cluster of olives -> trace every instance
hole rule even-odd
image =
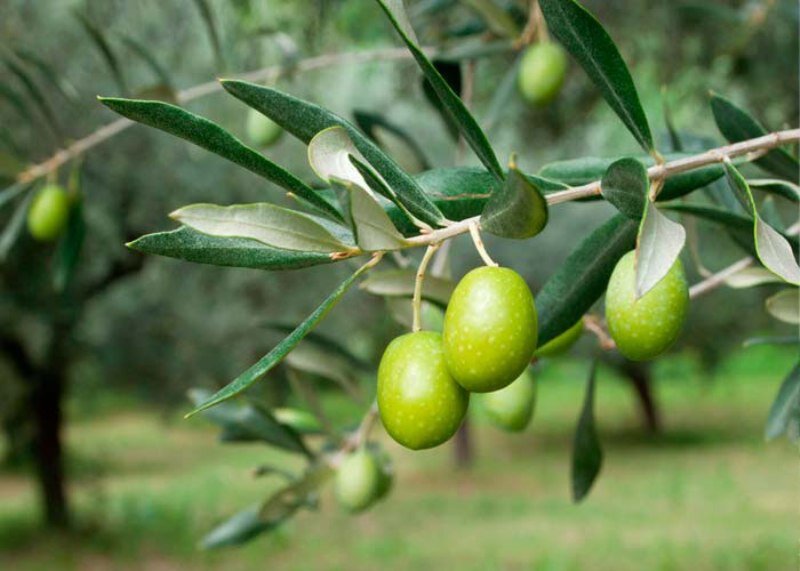
[[[403,335],[393,340],[384,352],[378,371],[377,401],[383,425],[392,438],[405,447],[416,450],[434,447],[448,440],[458,429],[467,411],[471,393],[479,393],[483,408],[490,420],[508,431],[521,431],[530,423],[536,399],[536,384],[528,368],[533,357],[551,357],[568,349],[582,335],[582,320],[537,350],[537,314],[533,296],[525,281],[513,270],[496,267],[483,267],[470,271],[455,288],[444,316],[443,332],[421,331]],[[631,360],[651,359],[668,349],[678,336],[688,309],[688,288],[680,261],[676,261],[668,274],[643,296],[636,295],[635,252],[630,252],[620,259],[610,278],[606,299],[606,314],[609,331],[620,352]]]
[[[57,239],[64,231],[68,223],[70,207],[70,198],[67,191],[61,186],[54,184],[48,184],[36,192],[27,213],[27,227],[30,234],[35,240],[43,242],[51,242]]]

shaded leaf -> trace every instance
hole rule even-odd
[[[780,387],[776,398],[771,406],[765,430],[765,439],[771,440],[785,433],[793,416],[796,417],[800,408],[800,361],[793,368],[784,380]]]
[[[421,85],[424,96],[437,112],[442,120],[450,137],[457,142],[459,139],[459,127],[456,121],[447,110],[429,80],[423,76]],[[453,91],[457,94],[462,92],[462,73],[461,64],[459,60],[440,59],[433,60],[433,65]]]
[[[128,93],[128,89],[124,74],[115,54],[103,31],[85,15],[79,12],[75,12],[75,15],[99,52],[103,60],[111,72],[121,94],[125,95]]]
[[[350,363],[356,367],[362,369],[371,369],[371,365],[353,352],[337,340],[325,334],[316,331],[312,331],[307,334],[302,344],[311,344],[345,358]],[[269,328],[287,334],[291,333],[295,329],[295,325],[287,323],[268,321],[263,325]]]
[[[46,120],[47,126],[60,142],[63,137],[63,131],[58,116],[53,109],[41,88],[29,73],[26,68],[10,57],[6,57],[5,62],[8,69],[16,76],[27,92],[30,98],[36,105],[42,115]],[[5,89],[1,91],[13,101],[15,92],[9,89]]]
[[[0,194],[0,208],[1,208],[28,189],[31,183],[16,183],[4,189]]]
[[[460,0],[466,5],[473,9],[481,16],[488,26],[491,31],[498,35],[503,37],[516,38],[520,31],[519,27],[514,19],[507,11],[492,0]]]
[[[312,252],[300,252],[270,248],[258,241],[250,239],[216,237],[201,233],[187,227],[182,227],[176,230],[145,235],[127,244],[128,247],[141,252],[175,258],[197,263],[268,270],[286,270],[303,268],[316,265],[329,263],[333,261],[328,254]]]
[[[404,297],[409,298],[413,296],[416,278],[416,270],[410,269],[399,269],[371,273],[366,279],[362,281],[359,287],[372,294],[387,297]],[[423,284],[422,295],[423,299],[436,303],[442,307],[446,307],[455,285],[452,280],[426,274]]]
[[[202,539],[201,544],[202,549],[212,549],[239,545],[247,542],[262,533],[275,528],[280,523],[263,521],[259,516],[261,505],[255,505],[240,512],[216,527]]]
[[[536,297],[536,304],[539,322],[539,346],[543,345],[571,327],[583,316],[600,297],[605,290],[613,269],[620,258],[634,247],[638,224],[621,214],[617,214],[598,228],[583,240],[570,254],[565,261],[549,278]]]
[[[540,189],[513,166],[509,170],[505,183],[493,192],[487,202],[480,219],[481,228],[495,235],[507,238],[522,239],[533,237],[542,231],[548,222],[548,205]]]
[[[578,502],[584,499],[591,489],[602,467],[603,455],[595,423],[594,408],[597,360],[594,360],[591,366],[583,405],[576,429],[573,442],[571,479],[573,501]]]
[[[632,158],[623,158],[611,164],[603,175],[601,182],[602,195],[606,200],[617,208],[620,212],[633,219],[640,219],[645,211],[645,204],[650,183],[647,170],[641,162]]]
[[[733,143],[762,136],[768,134],[767,130],[749,114],[724,97],[712,93],[711,106],[715,120],[720,131],[727,140]],[[791,181],[797,181],[800,170],[800,163],[783,149],[774,149],[754,162],[761,167],[781,177]]]
[[[617,114],[643,148],[648,151],[654,148],[653,141],[648,122],[629,71],[613,41],[597,19],[582,6],[573,0],[539,0],[539,4],[550,31],[564,46],[581,65],[599,89],[608,103]]]
[[[359,185],[335,180],[334,184],[342,186],[348,194],[349,200],[349,211],[357,244],[363,250],[369,252],[374,251],[395,250],[405,247],[406,243],[403,237],[397,230],[384,210],[377,202],[374,197],[370,195]]]
[[[686,231],[680,224],[671,220],[661,213],[652,201],[646,200],[645,214],[642,219],[637,239],[636,256],[636,291],[638,297],[642,297],[654,287],[661,279],[665,277],[679,256],[686,241]]]
[[[766,300],[766,306],[767,310],[772,316],[781,321],[795,325],[800,324],[800,291],[794,287],[780,291]]]
[[[410,212],[420,220],[428,224],[436,226],[441,225],[445,219],[441,212],[425,195],[419,185],[376,145],[356,129],[353,125],[322,107],[298,99],[274,89],[240,81],[227,80],[222,82],[223,87],[231,94],[267,116],[300,140],[308,144],[317,133],[332,126],[340,126],[345,128],[350,138],[369,163],[383,178]]]
[[[114,98],[100,98],[101,102],[114,111],[132,120],[164,131],[187,140],[203,148],[243,167],[290,191],[320,211],[337,220],[342,220],[341,215],[312,189],[292,174],[267,159],[259,152],[247,146],[227,131],[211,121],[168,103],[157,101],[130,100]]]
[[[778,179],[749,179],[748,184],[753,188],[779,196],[796,203],[800,201],[800,186],[791,182]]]
[[[174,84],[171,75],[167,69],[161,65],[156,56],[148,47],[134,38],[126,35],[122,40],[130,50],[140,57],[151,70],[159,83],[167,88],[173,95],[172,100],[176,100]]]
[[[360,268],[337,287],[310,316],[295,328],[292,333],[256,363],[243,373],[193,410],[187,416],[192,415],[221,403],[241,393],[280,362],[327,314],[335,305],[360,275],[370,267],[368,263]]]
[[[763,268],[757,267],[749,267],[741,270],[732,275],[728,276],[725,280],[726,285],[733,288],[740,289],[749,288],[771,283],[779,283],[783,281],[771,272]]]
[[[54,262],[53,283],[56,291],[64,291],[71,280],[78,262],[86,233],[86,224],[83,209],[83,200],[81,196],[71,207],[65,232],[61,238],[55,254]]]
[[[196,6],[204,23],[212,48],[218,70],[223,70],[225,67],[225,60],[216,20],[210,4],[207,0],[193,0]]]
[[[34,195],[34,192],[29,192],[22,201],[20,201],[10,219],[0,235],[0,263],[5,262],[12,248],[25,226],[27,212],[31,201]]]
[[[346,129],[340,126],[335,126],[324,129],[315,135],[308,144],[308,157],[310,165],[317,175],[326,182],[330,183],[332,178],[356,184],[364,188],[369,187],[361,174],[351,161],[350,156],[363,160],[363,157],[351,140]]]
[[[357,399],[361,398],[357,383],[357,379],[354,374],[353,367],[350,361],[336,352],[319,345],[312,344],[304,341],[286,356],[285,362],[294,369],[330,380],[337,384],[346,392]]]
[[[430,163],[418,143],[401,127],[391,122],[381,115],[360,110],[356,110],[353,114],[357,126],[362,130],[375,142],[392,156],[405,171],[413,174],[430,169]]]
[[[504,177],[503,172],[491,146],[477,122],[457,95],[418,46],[401,0],[378,0],[378,1],[417,62],[423,73],[447,111],[458,127],[461,134],[487,169],[501,181]]]

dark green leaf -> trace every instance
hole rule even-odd
[[[371,365],[362,358],[358,356],[336,339],[322,333],[315,331],[310,331],[302,343],[314,345],[345,358],[353,365],[358,368],[363,369],[371,368]],[[265,327],[287,334],[292,332],[296,326],[292,324],[270,321],[263,323]]]
[[[584,499],[592,487],[601,469],[603,456],[595,423],[594,407],[597,363],[596,359],[591,366],[584,402],[574,436],[572,460],[572,494],[574,502],[579,502]]]
[[[58,117],[41,88],[33,78],[26,68],[21,65],[14,59],[7,57],[5,61],[7,68],[17,77],[24,87],[33,102],[46,120],[48,128],[56,137],[59,141],[63,139],[63,131]],[[6,96],[16,93],[8,89],[2,90]]]
[[[504,184],[492,193],[482,213],[480,220],[481,228],[495,235],[507,238],[522,239],[533,237],[542,231],[547,224],[548,216],[548,210],[547,203],[539,188],[515,168],[511,166]]]
[[[218,70],[225,70],[225,61],[216,20],[208,0],[193,0],[196,6],[204,23],[212,48],[214,54],[216,65]]]
[[[429,80],[423,76],[422,81],[422,88],[423,94],[427,100],[437,112],[442,120],[451,138],[457,142],[459,138],[459,127],[456,121],[442,102]],[[444,79],[454,93],[462,93],[462,72],[460,60],[447,60],[439,59],[433,61],[432,64],[436,70]]]
[[[773,439],[783,434],[787,431],[790,422],[800,411],[800,361],[793,368],[784,380],[771,407],[765,429],[765,436],[767,440]]]
[[[215,237],[195,231],[187,227],[182,227],[176,230],[146,235],[128,244],[130,248],[149,254],[153,254],[175,258],[197,263],[268,270],[286,270],[303,268],[316,265],[329,263],[333,261],[329,255],[323,253],[282,250],[271,248],[260,242],[251,239]]]
[[[361,395],[351,362],[337,352],[322,346],[304,341],[286,356],[285,363],[292,368],[302,372],[329,380],[334,382],[355,399],[360,401]],[[304,386],[310,384],[301,382]]]
[[[19,202],[13,214],[0,235],[0,263],[5,262],[11,250],[17,239],[25,227],[27,211],[34,194],[33,192],[29,192],[22,201]]]
[[[20,116],[32,121],[35,120],[23,97],[10,87],[1,82],[0,83],[0,96],[14,106]]]
[[[751,188],[752,188],[776,195],[796,203],[800,201],[800,186],[790,182],[777,179],[749,179],[748,182]]]
[[[547,281],[536,298],[539,322],[539,346],[543,345],[571,327],[583,316],[600,297],[605,290],[611,274],[618,260],[626,253],[633,249],[637,232],[637,224],[621,214],[617,214],[585,238],[551,277]]]
[[[56,291],[64,291],[70,282],[79,258],[86,232],[86,224],[83,209],[83,200],[81,196],[71,207],[68,221],[65,233],[61,238],[55,255],[54,264],[53,281]]]
[[[122,38],[124,43],[128,46],[128,48],[141,58],[152,71],[160,85],[166,86],[174,95],[175,90],[171,75],[167,69],[159,63],[157,56],[151,52],[149,48],[134,38],[126,36]]]
[[[132,120],[164,131],[187,140],[209,151],[227,159],[253,172],[290,191],[320,211],[337,220],[342,220],[341,215],[312,189],[292,174],[265,158],[262,154],[246,145],[215,123],[171,104],[157,101],[130,100],[114,98],[100,98],[101,102],[114,111]]]
[[[427,198],[418,184],[407,174],[401,170],[395,162],[350,123],[334,114],[318,106],[273,89],[245,82],[228,80],[222,82],[224,88],[240,100],[264,114],[307,145],[317,133],[332,126],[340,126],[345,128],[356,147],[373,167],[384,179],[411,213],[427,224],[438,226],[444,222],[445,218],[435,205]]]
[[[735,105],[729,100],[717,94],[712,94],[711,105],[715,120],[720,131],[730,142],[737,142],[762,136],[768,134],[767,130],[748,113]],[[783,149],[774,149],[755,161],[761,167],[785,179],[797,182],[800,171],[800,163]]]
[[[40,77],[52,85],[67,101],[74,102],[79,98],[79,94],[74,85],[61,75],[54,65],[40,57],[34,53],[24,49],[18,49],[13,52],[19,59],[29,64],[37,70]]]
[[[457,95],[423,52],[417,45],[401,0],[378,0],[381,6],[419,65],[424,75],[445,107],[449,114],[458,126],[461,134],[487,169],[500,180],[504,179],[504,174],[491,146],[477,122]]]
[[[356,110],[353,114],[356,125],[363,131],[376,143],[394,158],[400,165],[404,165],[404,171],[413,173],[430,169],[430,163],[418,143],[401,127],[391,122],[381,115],[360,110]],[[396,141],[392,140],[392,135]]]
[[[412,297],[415,289],[416,271],[412,269],[397,269],[371,273],[360,285],[360,288],[372,294],[387,297]],[[435,276],[427,275],[423,281],[422,298],[446,308],[455,285],[451,280]]]
[[[634,158],[623,158],[611,164],[606,171],[601,180],[602,195],[606,200],[617,208],[620,212],[633,219],[640,219],[645,211],[645,204],[650,183],[647,171],[643,164]]]
[[[539,4],[551,33],[556,37],[581,65],[600,90],[606,100],[643,148],[648,151],[654,148],[652,137],[648,122],[629,71],[612,39],[594,16],[574,0],[540,0]]]
[[[367,270],[368,266],[364,265],[349,277],[332,292],[315,311],[290,334],[273,349],[247,370],[187,415],[190,416],[227,400],[241,393],[280,362],[328,313],[362,273]]]
[[[508,109],[509,103],[516,92],[518,80],[519,69],[522,55],[520,53],[508,68],[494,91],[483,120],[484,128],[488,131],[496,124],[503,112]]]
[[[0,193],[0,208],[1,208],[21,194],[30,187],[30,183],[16,183],[4,189]]]
[[[79,12],[75,12],[75,15],[99,52],[112,74],[119,90],[122,95],[128,95],[128,87],[122,69],[114,52],[103,31],[85,15]]]
[[[238,513],[215,528],[203,538],[200,546],[204,549],[212,549],[240,545],[252,539],[262,533],[274,528],[280,523],[263,521],[259,516],[261,505],[255,505]]]

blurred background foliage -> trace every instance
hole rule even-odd
[[[237,203],[284,199],[262,179],[165,134],[136,126],[88,153],[82,165],[88,231],[73,289],[90,291],[116,268],[142,263],[141,267],[78,306],[58,301],[64,312],[81,311],[69,348],[70,418],[79,418],[131,400],[173,417],[174,407],[185,408],[185,390],[194,386],[217,387],[229,381],[279,340],[266,321],[298,322],[344,277],[347,269],[335,266],[280,273],[213,267],[154,257],[143,259],[123,246],[131,237],[172,227],[165,213],[192,202]],[[105,33],[116,56],[130,96],[158,84],[152,69],[128,50],[122,38],[132,37],[155,53],[174,87],[184,88],[230,74],[318,54],[399,45],[376,3],[370,0],[211,0],[222,52],[216,56],[198,3],[185,0],[68,0],[53,2],[6,0],[0,4],[0,56],[29,53],[48,65],[50,72],[28,65],[54,113],[55,123],[26,97],[24,112],[8,98],[0,99],[0,149],[29,163],[44,160],[66,141],[77,139],[115,118],[94,100],[96,95],[121,95],[119,84],[75,15],[80,13]],[[666,140],[663,109],[666,103],[680,132],[719,140],[708,106],[708,90],[714,88],[753,112],[765,124],[774,129],[798,124],[798,6],[794,0],[667,2],[585,0],[620,46],[660,140]],[[528,108],[515,94],[487,131],[502,161],[517,152],[519,167],[532,172],[551,161],[583,156],[616,156],[638,150],[583,73],[573,64],[560,97],[548,108]],[[408,60],[332,67],[279,79],[277,86],[351,118],[355,109],[381,114],[413,135],[434,167],[470,163],[474,159],[451,140],[436,110],[426,102],[416,66]],[[740,351],[743,340],[757,333],[792,334],[792,328],[766,317],[762,301],[775,290],[768,286],[746,290],[721,289],[694,304],[678,348],[681,361],[709,367]],[[0,272],[0,328],[21,339],[33,356],[42,354],[53,296],[48,287],[52,250],[23,237]],[[488,238],[488,248],[499,262],[520,271],[536,291],[584,234],[605,220],[612,210],[602,203],[577,203],[552,209],[550,225],[535,241],[520,243]],[[342,339],[357,354],[374,362],[387,341],[399,331],[377,297],[352,293],[322,325],[320,330]],[[409,3],[423,45],[449,44],[463,34],[483,34],[486,28],[476,13],[455,0],[418,0]],[[509,53],[482,59],[475,67],[472,107],[479,118],[485,117],[497,87],[514,60]],[[243,137],[246,108],[232,97],[216,94],[187,105]],[[717,270],[738,258],[741,253],[714,228],[697,225],[703,263]],[[303,144],[285,136],[267,155],[308,181],[314,181]],[[26,387],[9,362],[0,360],[0,416],[11,417]],[[458,240],[452,253],[456,277],[479,262],[469,242]],[[22,95],[27,88],[7,65],[0,65],[0,85]],[[675,374],[666,365],[655,371],[659,379]],[[778,377],[762,389],[771,395],[777,386]],[[276,378],[273,399],[285,394]],[[587,355],[592,343],[583,343],[577,355]],[[5,209],[0,224],[5,225],[11,212]],[[687,262],[691,281],[699,279]]]

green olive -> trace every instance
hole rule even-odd
[[[250,109],[247,117],[246,128],[248,139],[255,145],[260,148],[266,148],[276,143],[280,138],[283,133],[282,127],[269,118],[254,109]]]
[[[539,358],[551,358],[566,353],[578,340],[581,336],[583,331],[583,321],[581,320],[559,335],[538,348],[534,355]]]
[[[386,349],[380,363],[378,373],[377,399],[382,423],[391,437],[405,447],[416,450],[434,447],[450,439],[460,426],[468,407],[469,395],[453,380],[445,364],[440,333],[425,331],[403,335],[393,340]]]
[[[517,379],[504,388],[494,392],[479,395],[481,404],[491,422],[500,428],[512,432],[518,432],[524,430],[529,424],[532,418],[536,401],[537,386],[534,378],[528,368]]]
[[[565,52],[558,45],[548,42],[542,42],[534,45],[527,49],[522,58],[518,75],[518,87],[524,99],[531,104],[538,105],[545,105],[551,102],[558,94],[565,80],[567,67],[567,58]]]
[[[444,333],[444,350],[447,367],[451,375],[462,387],[472,392],[490,392],[503,388],[520,376],[530,362],[537,344],[537,315],[532,294],[524,280],[510,268],[482,267],[469,272],[459,283],[452,294],[445,314]]]
[[[359,449],[346,457],[342,462],[337,471],[334,485],[336,498],[341,506],[353,513],[361,512],[370,506],[378,499],[382,484],[382,476],[379,464],[373,453],[365,449]]]
[[[636,300],[635,252],[631,251],[621,258],[614,269],[607,288],[605,305],[606,317],[609,331],[619,350],[626,358],[636,361],[652,359],[667,350],[678,337],[688,310],[689,299],[687,283],[681,262],[677,260],[664,278],[642,297]]]
[[[292,408],[275,408],[272,412],[276,420],[300,433],[318,433],[322,428],[318,419],[312,414],[306,411]]]
[[[66,191],[63,187],[56,185],[47,185],[38,191],[32,201],[27,214],[27,225],[29,232],[34,239],[44,242],[49,242],[58,238],[65,229],[69,218],[70,200]]]

